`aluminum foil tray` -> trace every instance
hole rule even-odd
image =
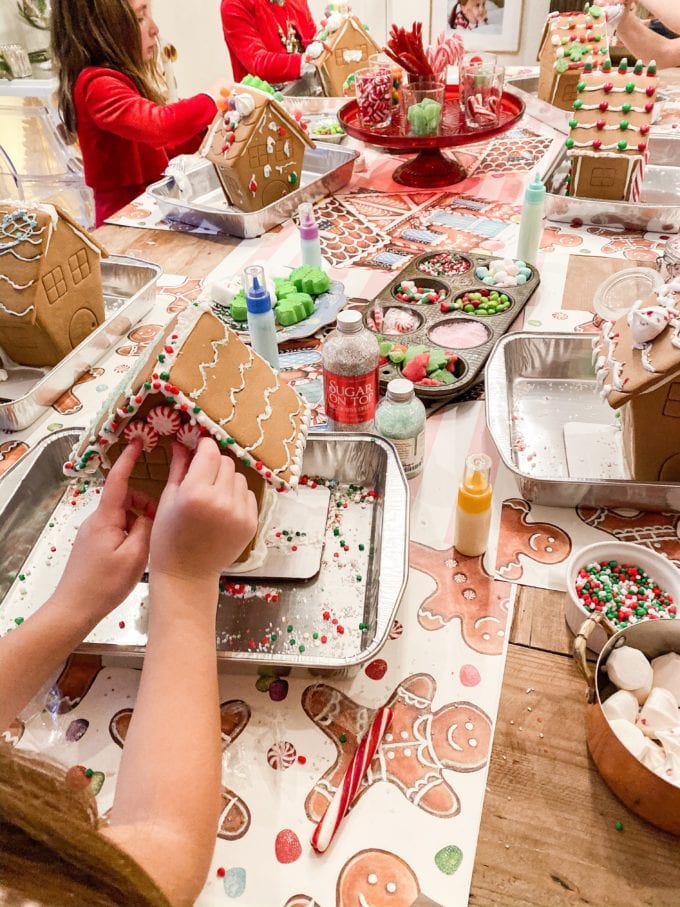
[[[638,482],[623,478],[611,478],[614,474],[626,475],[622,460],[619,468],[594,469],[595,474],[570,475],[565,429],[569,424],[592,425],[594,435],[616,431],[618,416],[600,396],[592,362],[592,335],[543,334],[518,332],[499,339],[485,368],[487,426],[504,463],[516,478],[523,498],[540,504],[564,507],[586,506],[631,508],[663,512],[680,510],[680,483]]]
[[[475,275],[477,266],[487,266],[495,257],[439,248],[417,258],[399,273],[398,277],[382,291],[364,313],[364,321],[371,330],[376,304],[381,305],[384,315],[389,309],[396,308],[418,316],[421,323],[417,329],[409,333],[391,334],[375,331],[387,340],[408,345],[423,344],[455,353],[458,358],[455,374],[458,380],[454,384],[438,386],[415,385],[417,396],[427,400],[448,400],[461,396],[482,377],[482,370],[495,342],[507,331],[540,284],[540,276],[536,269],[532,267],[532,276],[524,286],[497,289],[511,298],[512,306],[504,312],[493,316],[477,316],[460,311],[442,313],[439,304],[412,304],[400,301],[394,295],[397,287],[403,280],[413,280],[417,285],[445,291],[444,301],[452,302],[461,293],[485,287]],[[487,341],[472,348],[458,349],[454,346],[442,346],[430,340],[430,332],[439,325],[456,320],[466,320],[483,324],[487,333]],[[431,258],[448,252],[470,264],[466,272],[450,277],[432,277],[422,269]],[[380,366],[380,388],[385,389],[390,380],[401,375],[400,367],[389,362]]]
[[[570,167],[565,150],[555,160],[545,176],[547,190],[545,212],[548,220],[578,225],[585,224],[616,227],[623,230],[636,230],[666,233],[680,233],[680,145],[676,145],[676,159],[674,165],[650,163],[646,166],[640,202],[636,203],[569,197],[565,193],[565,181]]]
[[[318,142],[315,149],[305,149],[300,187],[281,199],[255,212],[244,212],[229,205],[211,163],[203,160],[186,172],[187,188],[181,193],[174,178],[169,176],[149,186],[147,191],[155,199],[166,218],[196,227],[209,227],[218,232],[248,239],[260,236],[293,215],[301,202],[312,202],[333,194],[350,181],[355,161],[360,154],[357,150],[336,145]]]
[[[155,286],[162,272],[159,266],[150,262],[124,256],[111,256],[101,261],[101,269],[106,321],[59,363],[49,370],[19,366],[5,366],[9,374],[8,380],[0,383],[0,430],[20,430],[28,427],[50,407],[85,371],[90,368],[150,310],[155,300]]]
[[[347,673],[373,657],[387,639],[407,579],[409,516],[407,484],[393,445],[381,438],[364,434],[321,433],[309,437],[303,464],[309,486],[338,483],[331,491],[320,571],[309,581],[224,579],[217,616],[216,646],[218,659],[231,670],[241,667],[286,673],[291,667]],[[100,498],[90,489],[73,497],[73,489],[83,486],[63,476],[62,467],[80,431],[64,430],[48,436],[7,472],[0,489],[0,635],[13,626],[17,617],[25,617],[53,591],[67,559],[75,528]],[[142,656],[146,641],[147,583],[141,582],[130,596],[95,629],[80,649],[87,652]],[[291,558],[306,543],[305,526],[286,526],[294,539],[279,541]]]

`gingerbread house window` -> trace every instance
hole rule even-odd
[[[663,415],[670,418],[676,418],[680,419],[680,381],[671,383],[663,410]]]
[[[612,172],[610,168],[602,167],[594,167],[591,172],[590,185],[594,188],[598,187],[603,188],[610,188],[613,184]]]
[[[77,285],[87,278],[91,272],[89,260],[85,249],[81,248],[74,254],[69,257],[68,262],[74,284]]]
[[[54,304],[67,293],[67,286],[62,267],[58,265],[42,277],[42,283],[49,303]]]

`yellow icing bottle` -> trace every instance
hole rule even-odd
[[[455,548],[461,554],[468,556],[478,556],[483,554],[487,548],[491,516],[492,488],[489,480],[491,467],[491,458],[485,454],[471,454],[466,457],[464,477],[458,492],[455,537]]]

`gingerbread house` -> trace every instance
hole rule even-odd
[[[345,84],[356,71],[368,65],[369,57],[380,52],[381,48],[371,36],[358,17],[348,12],[335,11],[329,6],[327,18],[321,21],[322,29],[316,39],[324,44],[324,50],[316,61],[319,75],[325,95],[329,97],[342,97]]]
[[[176,440],[194,450],[203,434],[215,438],[224,455],[231,456],[255,493],[262,513],[267,485],[278,492],[294,488],[298,483],[310,417],[308,406],[272,368],[207,308],[193,306],[176,316],[156,344],[149,348],[130,380],[108,401],[63,468],[67,475],[80,476],[102,469],[105,473],[132,439],[142,439],[143,449],[130,483],[158,500],[167,481],[172,442]]]
[[[584,12],[551,13],[547,20],[539,50],[538,59],[540,65],[538,93],[539,98],[561,109],[570,110],[577,94],[577,87],[585,64],[590,64],[591,68],[598,68],[600,62],[608,57],[607,23],[605,11],[596,5],[587,6]]]
[[[103,321],[105,317],[99,260],[107,254],[101,245],[60,208],[50,205],[34,205],[0,200],[0,348],[16,363],[28,366],[54,366],[76,347]]]
[[[233,88],[226,101],[227,110],[218,112],[202,146],[201,153],[211,161],[226,195],[232,205],[244,211],[256,211],[278,200],[300,186],[305,149],[315,147],[300,123],[288,114],[271,92],[240,84]]]
[[[577,86],[577,95],[569,123],[570,133],[566,143],[571,164],[568,189],[570,195],[595,199],[639,201],[645,165],[648,157],[648,135],[651,125],[657,86],[656,67],[654,62],[645,67],[639,60],[632,69],[624,58],[616,71],[607,60],[599,71],[586,70]]]
[[[646,301],[637,303],[633,309],[615,323],[605,322],[595,343],[597,377],[603,394],[612,408],[621,409],[624,454],[632,478],[638,481],[680,482],[680,280],[662,287]]]

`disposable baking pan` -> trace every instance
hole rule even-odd
[[[414,385],[419,397],[432,401],[453,399],[462,395],[481,378],[484,365],[497,339],[507,331],[540,283],[539,272],[531,266],[532,275],[525,285],[507,288],[489,287],[507,295],[511,301],[511,307],[504,312],[491,316],[479,316],[459,310],[442,313],[439,303],[409,303],[398,300],[395,295],[396,289],[404,280],[413,280],[417,285],[445,291],[442,301],[451,303],[462,293],[486,288],[475,274],[476,267],[488,266],[496,257],[476,254],[437,247],[417,258],[398,275],[375,299],[364,314],[364,322],[371,330],[376,303],[381,306],[384,314],[391,308],[406,310],[419,318],[421,325],[411,332],[390,334],[376,330],[377,334],[393,342],[409,345],[424,344],[431,348],[453,352],[458,358],[455,373],[457,379],[453,384],[438,386]],[[462,349],[433,342],[430,338],[430,332],[441,324],[452,322],[468,321],[484,325],[487,340],[476,347]],[[451,276],[434,276],[423,270],[431,259],[448,252],[469,266],[463,273]],[[380,366],[380,383],[383,390],[391,379],[402,375],[399,366],[388,362]]]
[[[674,139],[675,163],[648,163],[645,169],[640,201],[636,203],[575,197],[567,197],[565,191],[569,165],[566,149],[555,159],[545,176],[547,190],[545,212],[548,220],[580,226],[584,224],[613,227],[623,230],[633,230],[668,233],[680,233],[680,144]]]
[[[9,379],[0,383],[0,430],[20,430],[28,427],[84,373],[90,368],[151,309],[155,300],[155,286],[163,270],[156,264],[131,257],[114,255],[101,260],[101,270],[106,320],[60,362],[49,370],[14,366],[8,369]]]
[[[317,141],[315,148],[305,150],[300,186],[282,198],[258,211],[245,212],[229,205],[211,163],[207,161],[201,161],[186,171],[187,189],[181,194],[174,177],[168,176],[150,186],[147,191],[156,201],[167,219],[198,227],[210,227],[219,232],[242,238],[253,238],[263,234],[292,216],[301,202],[313,202],[336,192],[350,181],[355,161],[359,155],[358,150]]]
[[[341,484],[332,491],[320,570],[310,581],[243,580],[231,576],[221,595],[217,618],[216,646],[218,659],[231,669],[247,666],[283,672],[293,668],[349,672],[373,657],[387,639],[407,579],[409,515],[408,487],[396,453],[390,442],[369,434],[321,433],[309,437],[302,468],[311,481]],[[78,521],[99,497],[85,492],[72,499],[72,481],[63,476],[62,468],[80,431],[62,430],[47,437],[7,472],[0,486],[0,634],[15,625],[16,617],[26,617],[25,609],[44,600],[59,578],[73,532],[69,519]],[[141,582],[128,599],[96,628],[80,648],[85,652],[141,656],[146,642],[145,607],[148,586]],[[289,526],[295,545],[304,544],[304,527]],[[351,486],[355,499],[345,508],[339,488]],[[57,531],[58,539],[50,549],[50,533]]]
[[[585,505],[594,507],[627,508],[664,512],[680,510],[680,483],[642,482],[596,474],[570,475],[565,440],[565,424],[572,422],[595,425],[594,433],[613,431],[619,422],[616,414],[600,396],[592,359],[592,334],[577,335],[519,332],[501,338],[494,348],[486,367],[486,410],[487,426],[504,464],[516,477],[521,495],[529,501],[551,506],[570,507]]]

